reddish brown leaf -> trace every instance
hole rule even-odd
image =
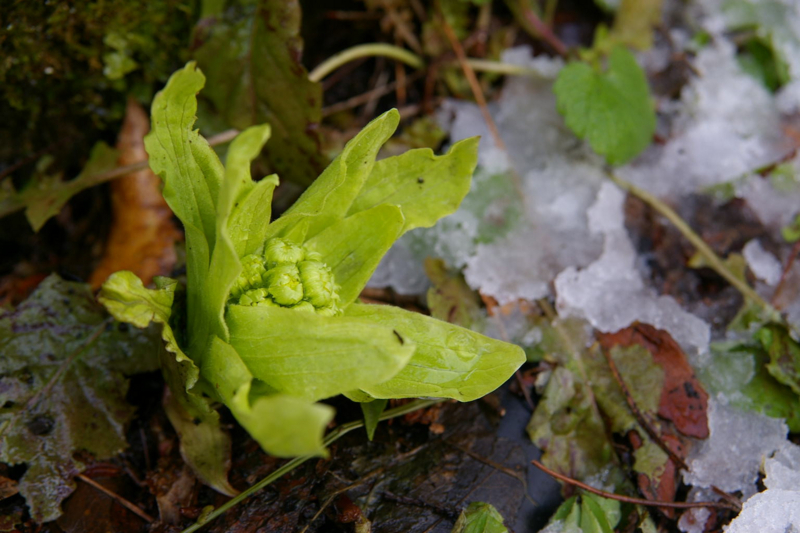
[[[617,346],[643,345],[652,355],[653,359],[664,371],[665,378],[661,396],[658,414],[663,418],[672,421],[678,431],[684,435],[696,438],[707,438],[709,434],[707,414],[708,395],[697,379],[683,351],[666,331],[659,330],[649,325],[637,323],[630,327],[611,334],[599,334],[601,345],[607,349]]]
[[[147,286],[155,275],[169,275],[176,261],[174,242],[181,237],[172,220],[172,213],[161,195],[161,180],[148,168],[120,178],[111,183],[113,221],[102,259],[90,278],[90,283],[95,290],[113,273],[120,270],[130,270],[139,276]],[[143,139],[149,128],[149,121],[146,113],[135,100],[129,99],[126,114],[117,145],[121,153],[118,163],[124,165],[136,163],[147,159]]]

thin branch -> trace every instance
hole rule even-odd
[[[421,57],[403,48],[385,43],[368,43],[349,48],[332,56],[318,65],[309,73],[308,78],[312,81],[317,82],[321,81],[324,77],[343,65],[358,58],[379,56],[391,58],[404,63],[416,69],[420,69],[424,67],[424,63]]]
[[[530,9],[522,5],[522,11],[523,15],[534,29],[544,41],[550,45],[556,53],[563,57],[567,57],[569,53],[567,46],[557,37],[550,27],[546,24]]]
[[[442,13],[440,4],[437,1],[437,10],[441,25],[454,51],[469,84],[472,92],[490,131],[496,146],[505,152],[507,151],[505,144],[501,137],[498,129],[488,109],[486,100],[478,80],[472,67],[467,60],[466,54],[454,31]]]
[[[602,497],[628,503],[654,507],[679,508],[681,509],[703,507],[711,507],[732,510],[738,512],[742,509],[728,502],[714,502],[710,501],[702,502],[673,502],[643,499],[625,496],[597,489],[591,486],[554,471],[546,467],[537,460],[530,461],[538,468],[555,478],[584,490]]]
[[[399,85],[398,79],[382,87],[376,88],[343,101],[335,103],[329,106],[322,108],[322,116],[326,117],[335,113],[347,110],[358,106],[367,103],[370,99],[380,97],[390,93],[396,89]],[[425,72],[420,70],[406,77],[405,82],[405,86],[421,78]]]
[[[677,455],[663,440],[643,414],[639,409],[629,389],[623,379],[609,351],[601,347],[600,349],[607,361],[609,367],[614,377],[621,389],[631,411],[639,424],[656,444],[671,458],[674,463],[684,470],[688,471],[689,467],[682,458]]]
[[[785,323],[779,311],[759,295],[743,280],[739,278],[727,267],[723,261],[683,219],[670,207],[650,193],[620,178],[609,171],[606,175],[621,188],[639,198],[670,221],[680,232],[697,250],[704,258],[709,266],[722,277],[742,293],[744,297],[751,300],[762,308],[770,320],[783,324]]]
[[[303,456],[292,459],[271,474],[203,517],[203,522],[199,521],[185,529],[180,533],[192,533],[197,531],[212,520],[218,517],[253,494],[269,485],[307,461],[318,456]],[[386,420],[397,417],[440,403],[442,400],[417,400],[386,411],[379,418],[380,422]],[[323,445],[327,447],[340,438],[351,431],[363,427],[364,423],[361,419],[341,425],[329,433],[323,440]]]
[[[83,474],[78,474],[77,478],[113,499],[117,501],[121,505],[148,523],[152,523],[156,520],[134,504]]]

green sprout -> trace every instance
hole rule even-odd
[[[160,278],[156,290],[146,289],[130,271],[113,274],[101,290],[100,299],[115,318],[143,328],[152,321],[161,324],[166,350],[162,357],[162,368],[173,395],[195,423],[181,426],[183,455],[205,482],[224,492],[231,490],[219,473],[220,454],[208,451],[214,446],[224,448],[225,442],[216,432],[220,421],[208,401],[222,402],[267,452],[277,456],[326,455],[321,438],[335,411],[319,401],[341,394],[359,402],[396,398],[429,397],[471,401],[499,387],[526,360],[522,349],[430,317],[389,306],[361,304],[357,298],[385,253],[403,233],[417,227],[428,227],[455,210],[468,191],[477,156],[477,138],[456,142],[447,154],[437,157],[427,148],[376,161],[378,151],[394,132],[400,119],[396,110],[386,112],[364,128],[288,211],[271,223],[271,199],[278,180],[273,175],[256,182],[250,176],[250,162],[259,154],[271,131],[267,125],[248,128],[230,144],[225,168],[202,136],[194,129],[197,92],[204,86],[204,75],[191,63],[173,75],[154,101],[152,111],[153,130],[145,139],[151,167],[164,180],[164,197],[185,228],[187,256],[185,315],[176,296],[177,282]]]

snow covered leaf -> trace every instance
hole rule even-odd
[[[606,72],[599,72],[587,63],[579,62],[569,64],[560,71],[553,88],[557,98],[557,106],[567,125],[578,137],[585,138],[596,152],[606,157],[609,164],[616,165],[626,163],[645,149],[651,142],[656,122],[645,75],[630,52],[620,46],[610,53]]]
[[[495,507],[488,503],[478,502],[473,502],[467,508],[462,511],[457,520],[451,533],[507,533],[508,531],[504,524],[503,516],[497,511]]]
[[[767,365],[767,369],[779,382],[792,388],[795,393],[800,395],[800,345],[791,338],[787,330],[782,326],[772,324],[759,329],[757,337],[769,355],[770,361]]]
[[[157,339],[152,335],[107,322],[105,313],[96,303],[88,285],[64,281],[55,274],[44,280],[32,295],[15,309],[0,316],[0,406],[0,462],[28,465],[18,489],[29,505],[32,517],[39,522],[53,520],[60,515],[60,504],[74,489],[73,477],[85,467],[74,455],[78,451],[88,452],[99,460],[114,456],[126,447],[125,426],[134,411],[125,401],[128,383],[125,375],[156,369]]]
[[[216,2],[220,9],[203,20],[197,27],[197,39],[201,44],[193,54],[211,82],[203,94],[229,125],[241,130],[257,124],[270,123],[274,134],[263,150],[272,167],[282,178],[307,185],[319,174],[327,162],[321,154],[317,127],[321,120],[322,95],[320,85],[309,80],[301,60],[303,45],[300,35],[300,5],[299,1],[265,0],[260,2],[244,1]]]

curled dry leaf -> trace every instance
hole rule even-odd
[[[137,274],[147,286],[156,275],[169,275],[176,261],[174,242],[181,237],[172,220],[172,212],[161,195],[161,180],[149,167],[113,181],[111,187],[113,221],[102,259],[90,278],[90,285],[96,290],[114,271],[129,270]],[[149,120],[147,114],[135,100],[129,98],[125,118],[118,141],[120,155],[118,163],[124,165],[136,163],[147,159],[143,138],[149,130]]]

